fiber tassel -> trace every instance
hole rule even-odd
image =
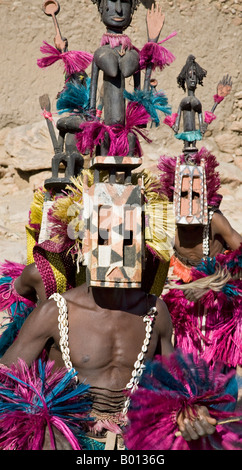
[[[166,114],[171,114],[171,107],[168,103],[168,100],[166,96],[162,91],[156,92],[152,90],[145,92],[141,90],[136,90],[132,93],[130,93],[125,90],[124,93],[124,97],[128,99],[129,101],[136,102],[142,105],[150,116],[152,120],[157,127],[160,124],[160,120],[157,111],[162,112]]]
[[[77,148],[79,152],[84,153],[88,150],[90,152],[90,156],[92,156],[94,150],[97,145],[101,144],[104,140],[106,131],[110,136],[110,131],[108,127],[103,123],[99,121],[92,121],[88,122],[85,122],[80,125],[80,131],[76,135]]]
[[[227,392],[231,390],[231,383],[234,379],[234,372],[225,375],[221,373],[219,366],[211,371],[205,362],[201,360],[196,365],[191,355],[183,356],[178,350],[168,358],[157,356],[155,360],[148,363],[141,379],[138,389],[130,396],[131,403],[128,415],[129,424],[124,434],[125,444],[129,450],[230,450],[241,449],[242,440],[241,421],[227,422],[217,426],[214,434],[194,441],[185,441],[182,436],[176,435],[178,428],[176,419],[177,413],[190,409],[196,415],[196,405],[207,407],[211,417],[217,420],[240,419],[239,413],[223,411],[227,404],[236,400]]]
[[[129,152],[129,146],[128,137],[129,133],[136,135],[137,136],[134,155],[142,156],[142,150],[139,142],[138,135],[142,136],[149,144],[151,141],[146,135],[145,131],[140,129],[140,127],[144,126],[149,122],[150,117],[146,110],[143,106],[136,103],[131,102],[127,104],[126,117],[126,123],[124,126],[115,124],[117,125],[108,126],[98,120],[81,123],[80,128],[81,132],[76,134],[77,148],[81,153],[85,153],[89,149],[91,157],[94,150],[95,146],[101,144],[104,140],[106,132],[110,139],[110,143],[108,155],[115,156],[126,156]]]
[[[163,299],[167,306],[170,313],[174,329],[175,347],[180,348],[184,354],[191,353],[196,357],[203,352],[203,348],[205,348],[210,344],[209,334],[205,336],[202,332],[199,323],[200,319],[199,315],[200,311],[197,303],[187,300],[183,292],[177,289],[173,289],[163,296]]]
[[[15,279],[20,276],[25,266],[24,264],[9,261],[5,261],[5,263],[1,263],[0,266],[0,276],[8,276],[12,278],[13,279]]]
[[[168,198],[171,202],[173,200],[173,196],[175,179],[176,157],[171,157],[165,155],[161,156],[160,156],[157,167],[160,172],[160,180],[161,190]]]
[[[29,226],[39,232],[40,230],[42,220],[43,212],[43,205],[45,200],[45,196],[47,192],[48,191],[44,188],[40,187],[34,193],[29,212]]]
[[[4,330],[0,337],[0,358],[12,343],[16,337],[20,328],[27,317],[36,306],[35,303],[19,295],[14,287],[14,282],[21,274],[26,265],[18,263],[7,261],[0,264],[0,311],[6,313],[5,321],[2,327]]]
[[[211,361],[216,358],[231,366],[235,367],[242,363],[241,333],[242,331],[242,318],[241,314],[242,308],[242,284],[241,280],[242,262],[242,243],[237,250],[231,251],[219,254],[215,257],[204,260],[198,267],[191,270],[192,280],[195,282],[211,279],[219,272],[223,273],[222,281],[218,287],[210,283],[208,292],[205,292],[200,301],[204,308],[213,312],[214,323],[213,327],[210,326],[211,331],[210,336],[211,341],[209,347],[204,350],[204,360]]]
[[[126,122],[125,126],[117,125],[110,126],[111,128],[110,138],[111,142],[108,154],[114,156],[118,155],[124,156],[128,155],[129,151],[129,147],[128,136],[130,133],[136,135],[136,143],[135,147],[134,154],[140,157],[142,156],[142,151],[138,136],[139,135],[144,138],[147,142],[151,143],[151,140],[147,136],[144,130],[142,131],[140,127],[146,126],[150,119],[150,117],[144,106],[134,102],[129,102],[127,106],[126,115]]]
[[[242,269],[242,243],[237,250],[229,250],[223,253],[221,253],[210,259],[209,258],[201,262],[193,272],[193,280],[197,279],[203,275],[209,275],[214,274],[215,270],[218,265],[224,268],[228,269],[232,276],[234,277],[238,276],[239,279]]]
[[[89,421],[88,414],[91,405],[87,399],[88,385],[78,384],[73,380],[75,375],[73,371],[66,372],[66,368],[53,371],[54,363],[50,361],[44,362],[37,360],[29,369],[25,361],[19,360],[18,364],[8,367],[1,365],[0,370],[0,446],[2,450],[43,450],[46,426],[49,430],[52,448],[55,449],[54,428],[58,429],[70,444],[74,450],[80,450],[80,445],[76,436],[82,432],[83,423]]]
[[[86,86],[82,84],[80,85],[71,82],[67,82],[63,91],[60,95],[57,101],[56,106],[59,114],[66,112],[81,114],[88,110],[89,105],[90,83],[90,78],[86,78]]]
[[[190,279],[186,280],[182,271],[175,270],[176,263],[183,264],[176,259],[173,273],[179,274],[180,281],[176,282],[163,298],[166,303],[171,314],[175,335],[175,344],[185,352],[196,352],[213,368],[215,361],[221,361],[231,368],[242,364],[241,334],[242,330],[242,283],[240,279],[242,262],[242,246],[237,250],[219,254],[215,257],[203,260],[200,265],[189,270]]]
[[[138,49],[133,46],[130,39],[127,35],[123,34],[114,34],[104,33],[102,37],[100,45],[103,46],[107,44],[109,44],[112,49],[121,45],[122,46],[122,50],[129,50],[134,49],[138,51]]]
[[[216,115],[215,114],[211,112],[205,111],[204,116],[204,122],[208,123],[209,124],[214,120],[216,119]]]
[[[188,131],[180,133],[175,134],[175,137],[180,140],[184,140],[189,142],[198,141],[202,140],[202,134],[200,130],[196,130],[192,131]]]
[[[0,357],[2,357],[8,348],[9,348],[16,338],[24,322],[31,312],[33,311],[34,307],[26,308],[26,304],[20,302],[18,305],[18,314],[15,310],[14,316],[13,316],[8,323],[3,323],[5,324],[1,326],[4,330],[0,337]]]
[[[175,56],[167,49],[160,45],[164,42],[177,34],[178,33],[174,32],[162,41],[158,42],[160,43],[149,42],[144,45],[140,52],[140,70],[146,69],[148,65],[152,64],[152,70],[155,70],[158,66],[161,71],[166,67],[164,66],[168,66],[175,60]]]
[[[210,344],[203,354],[203,358],[209,363],[213,363],[215,357],[220,360],[232,367],[241,366],[242,362],[241,337],[242,327],[241,308],[241,304],[239,309],[235,307],[233,313],[233,318],[226,320],[226,316],[223,320],[219,325],[212,330],[211,336],[211,340]]]
[[[170,262],[170,266],[173,267],[173,274],[183,281],[185,283],[187,283],[191,281],[192,279],[191,272],[191,268],[190,268],[182,263],[173,255],[171,258]]]
[[[57,49],[44,41],[42,46],[40,48],[41,52],[47,56],[37,60],[37,65],[41,68],[45,68],[51,65],[57,61],[62,59],[64,66],[65,70],[68,75],[70,75],[76,72],[84,71],[91,63],[93,59],[93,55],[89,53],[81,51],[69,51],[62,53]]]
[[[53,239],[58,248],[58,252],[66,252],[66,258],[68,258],[68,254],[75,255],[81,253],[82,240],[83,237],[84,223],[82,215],[83,207],[83,179],[86,179],[89,186],[93,181],[93,175],[91,170],[83,170],[82,175],[71,179],[71,185],[67,185],[66,188],[67,194],[63,197],[57,198],[48,213],[48,223],[50,226],[50,238]],[[80,254],[79,258],[81,258],[81,254]]]
[[[172,128],[175,123],[178,116],[178,114],[176,113],[172,113],[171,116],[166,116],[163,122],[165,124]]]

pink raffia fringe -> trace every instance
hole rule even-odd
[[[170,312],[174,329],[175,346],[179,348],[185,353],[193,353],[195,357],[202,357],[213,368],[215,361],[221,361],[231,367],[235,367],[242,364],[241,336],[242,330],[242,320],[241,316],[242,306],[241,296],[237,296],[230,300],[223,292],[217,293],[211,291],[197,302],[191,302],[187,300],[183,292],[178,289],[172,289],[162,297]],[[204,317],[205,323],[203,330],[201,328],[201,322]]]
[[[175,346],[179,348],[185,353],[193,353],[195,357],[202,357],[212,368],[216,361],[221,361],[231,367],[235,367],[242,364],[242,347],[241,343],[242,331],[242,281],[238,278],[231,279],[227,282],[221,291],[216,291],[210,290],[203,295],[198,302],[191,302],[185,296],[183,291],[178,289],[172,289],[166,294],[163,297],[171,315],[174,328],[175,342]],[[216,267],[226,268],[235,277],[241,270],[241,258],[242,246],[240,249],[216,256]],[[203,278],[210,274],[192,267],[190,273],[192,282]],[[204,321],[203,329],[201,329],[201,322]],[[181,282],[177,280],[177,285]]]
[[[93,55],[87,52],[79,51],[69,51],[62,53],[57,49],[44,41],[40,49],[41,52],[47,56],[37,60],[37,65],[41,68],[45,68],[53,64],[59,60],[62,60],[64,65],[65,70],[68,75],[85,70],[91,63],[93,59]]]
[[[127,416],[122,413],[118,413],[116,414],[115,415],[115,419],[120,425],[115,422],[114,419],[99,419],[95,420],[92,424],[91,421],[88,425],[88,429],[92,431],[92,433],[97,434],[103,431],[103,430],[107,430],[115,434],[122,434],[122,427],[126,425],[127,423]]]
[[[209,124],[214,120],[216,119],[216,115],[215,114],[211,112],[205,111],[204,116],[204,121]]]
[[[209,370],[205,362],[201,361],[196,366],[191,357],[182,355],[176,352],[168,358],[157,356],[153,362],[148,363],[141,379],[141,383],[135,392],[130,395],[131,403],[128,413],[129,424],[124,432],[124,439],[126,447],[131,450],[233,450],[241,448],[242,438],[241,421],[239,422],[239,413],[226,411],[221,411],[222,407],[236,400],[231,395],[227,394],[226,388],[233,377],[234,372],[225,375],[220,373],[220,368]],[[181,435],[175,435],[179,431],[176,419],[178,413],[191,409],[196,416],[196,405],[207,407],[210,415],[218,421],[233,419],[238,421],[217,425],[214,434],[207,437],[187,442]]]
[[[219,254],[215,257],[216,261],[216,266],[224,269],[232,274],[233,278],[227,282],[221,290],[217,292],[211,290],[203,295],[200,301],[201,306],[201,310],[204,310],[206,317],[207,336],[209,337],[209,342],[203,353],[204,359],[211,364],[216,360],[220,360],[232,367],[236,367],[238,365],[242,365],[242,346],[241,342],[242,334],[242,283],[241,279],[242,265],[242,243],[239,249]],[[206,267],[210,261],[204,261],[204,272],[193,267],[191,271],[193,281],[207,277]]]
[[[108,126],[104,123],[100,121],[95,121],[85,122],[80,125],[81,132],[76,134],[77,145],[77,149],[82,153],[89,149],[91,157],[96,146],[104,141],[105,135],[107,133],[110,139],[110,143],[108,155],[115,156],[126,156],[129,152],[129,147],[128,136],[130,133],[136,135],[135,155],[142,156],[142,151],[138,136],[139,135],[144,138],[148,142],[152,142],[148,138],[144,130],[141,130],[140,126],[146,125],[150,120],[150,116],[142,105],[140,105],[134,102],[129,102],[127,106],[126,115],[126,123],[124,126],[116,124],[117,125]]]
[[[216,94],[212,97],[214,98],[214,102],[219,104],[219,103],[223,101],[224,97],[217,94]]]
[[[167,115],[163,121],[163,123],[167,125],[172,128],[175,123],[178,116],[178,114],[176,113],[172,113],[171,115]]]
[[[127,106],[126,115],[126,122],[125,126],[114,125],[112,128],[113,137],[111,140],[109,151],[109,155],[118,156],[126,156],[129,152],[129,148],[128,135],[133,133],[136,137],[136,144],[135,148],[134,155],[142,156],[142,151],[138,136],[139,135],[143,138],[149,143],[151,143],[151,141],[147,136],[144,130],[140,130],[140,126],[146,126],[150,120],[150,116],[144,107],[144,106],[134,102],[129,102]]]
[[[0,276],[8,276],[13,278],[11,279],[15,279],[20,276],[22,272],[25,267],[25,265],[20,263],[8,261],[5,260],[5,262],[0,264]]]
[[[152,70],[154,70],[158,67],[161,70],[163,70],[165,66],[169,66],[175,59],[175,56],[167,49],[160,45],[164,42],[175,36],[178,33],[174,32],[167,37],[163,40],[158,43],[153,42],[149,42],[144,45],[140,52],[140,70],[146,69],[148,65],[152,65]]]
[[[0,264],[0,311],[6,310],[12,318],[13,313],[10,309],[15,303],[16,311],[20,315],[18,308],[19,302],[23,302],[27,307],[35,307],[35,303],[25,298],[18,294],[14,286],[15,281],[21,274],[26,265],[18,263],[6,261]]]
[[[33,363],[30,369],[25,362],[19,359],[18,364],[8,367],[0,365],[0,450],[43,450],[46,429],[48,429],[50,437],[50,443],[52,450],[56,449],[53,428],[57,429],[69,443],[73,450],[81,450],[80,445],[73,432],[81,429],[85,420],[89,421],[88,414],[90,407],[86,394],[88,386],[81,384],[76,385],[73,371],[68,372],[65,368],[53,371],[54,362],[49,361],[45,363],[40,360]]]
[[[127,35],[123,34],[114,34],[105,33],[102,37],[101,42],[101,46],[109,44],[112,49],[121,45],[123,50],[129,50],[134,49],[138,51],[138,49],[133,46],[131,41],[129,37]]]
[[[96,146],[100,144],[104,141],[106,131],[111,136],[111,129],[102,122],[98,120],[96,121],[91,121],[83,122],[80,126],[80,131],[76,135],[77,148],[82,154],[89,150],[91,158]]]

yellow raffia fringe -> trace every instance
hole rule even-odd
[[[34,229],[28,225],[26,225],[25,228],[26,233],[27,255],[27,265],[34,263],[33,250],[34,247],[36,243],[36,240],[38,236],[38,232]]]
[[[66,273],[65,268],[63,263],[58,255],[50,253],[51,252],[46,251],[46,256],[49,262],[51,268],[56,281],[57,291],[59,293],[64,293],[66,290],[67,284]]]
[[[173,242],[175,234],[175,219],[172,205],[165,196],[159,193],[160,184],[157,176],[153,175],[149,171],[145,170],[132,176],[132,180],[133,184],[137,184],[138,178],[142,178],[143,182],[145,196],[147,201],[145,205],[145,213],[148,224],[145,233],[146,242],[153,251],[156,256],[165,261],[169,261],[173,251]],[[65,187],[68,192],[65,197],[57,199],[53,207],[53,215],[63,223],[69,226],[75,235],[76,242],[81,242],[78,238],[78,232],[83,229],[81,217],[78,216],[83,208],[83,188],[84,182],[90,187],[94,182],[94,172],[91,170],[84,170],[82,175],[71,179],[71,185]]]
[[[146,227],[145,234],[146,243],[154,252],[159,258],[169,262],[171,255],[172,257],[175,232],[175,219],[173,205],[165,196],[159,193],[159,181],[157,177],[146,170],[143,173],[143,177],[144,191],[147,202],[145,205],[146,224],[148,221],[148,227]]]
[[[94,181],[94,172],[86,168],[79,177],[71,177],[71,184],[66,186],[66,192],[65,197],[57,198],[52,208],[52,216],[57,220],[51,224],[54,231],[58,232],[58,219],[62,225],[62,229],[60,229],[60,234],[52,237],[52,240],[58,243],[62,243],[62,238],[63,224],[67,227],[71,234],[71,239],[73,239],[73,245],[70,250],[74,249],[74,251],[79,252],[82,241],[79,237],[79,235],[84,228],[84,221],[82,220],[81,213],[83,209],[83,194],[84,180],[88,187],[92,185]]]
[[[44,203],[46,190],[42,188],[38,188],[35,192],[33,198],[33,200],[30,207],[30,213],[29,217],[31,225],[32,224],[41,224],[43,211],[43,205]]]
[[[153,284],[151,288],[149,293],[152,294],[156,295],[158,297],[160,296],[163,290],[166,281],[169,268],[169,261],[160,261],[159,266],[154,279]]]
[[[83,179],[87,176],[89,186],[93,183],[94,177],[90,170],[83,170],[83,173],[77,177],[72,177],[71,179],[72,185],[66,186],[66,191],[70,191],[68,192],[65,197],[58,198],[53,206],[52,212],[55,217],[68,225],[78,214],[82,208],[83,198]]]
[[[34,193],[32,202],[31,202],[29,214],[29,223],[36,225],[40,227],[42,221],[43,207],[45,196],[46,190],[40,186]],[[33,249],[38,239],[39,231],[35,228],[31,227],[29,224],[25,226],[26,233],[27,251],[27,265],[28,265],[34,262],[33,253]]]

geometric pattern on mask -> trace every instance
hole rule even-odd
[[[200,165],[190,164],[181,164],[180,158],[177,158],[175,173],[174,204],[176,224],[185,225],[207,225],[208,221],[207,187],[206,183],[205,162],[202,158]]]
[[[107,287],[141,287],[142,273],[144,253],[144,242],[142,205],[143,203],[142,193],[140,185],[125,184],[105,182],[95,182],[90,188],[85,188],[83,194],[85,231],[82,245],[83,259],[83,264],[87,266],[87,271],[86,276],[88,285],[92,286]],[[110,164],[110,157],[106,159]]]

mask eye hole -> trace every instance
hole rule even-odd
[[[109,245],[111,241],[110,239],[111,231],[111,224],[112,210],[110,206],[100,206],[99,209],[99,217],[98,238],[98,245]]]
[[[192,193],[192,199],[199,199],[200,198],[200,194],[198,192],[194,191]]]

